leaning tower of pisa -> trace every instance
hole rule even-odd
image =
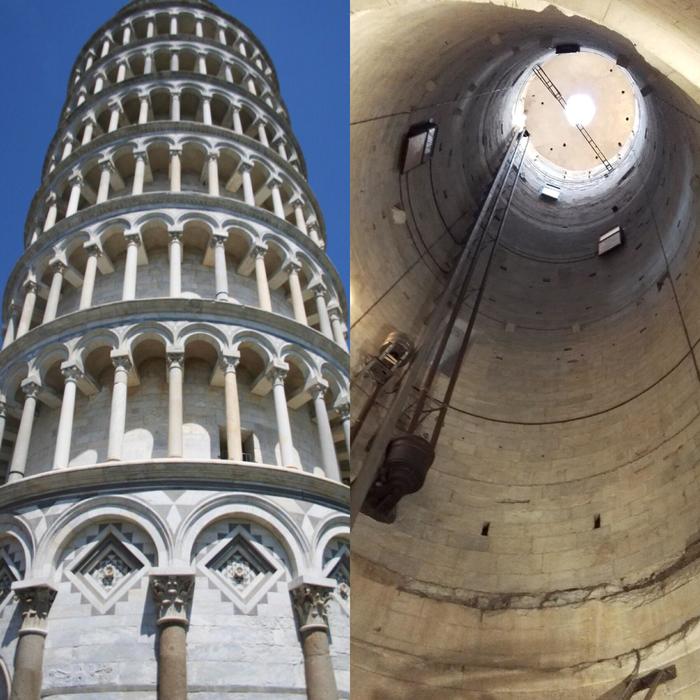
[[[325,252],[326,231],[268,54],[248,28],[206,0],[135,0],[100,28],[81,50],[70,76],[67,96],[27,218],[24,251],[9,277],[2,306],[6,331],[0,358],[0,460],[7,477],[0,489],[0,698],[69,700],[76,697],[178,700],[190,693],[202,698],[308,698],[326,700],[347,696],[349,574],[346,484],[349,429],[345,297],[339,278]]]

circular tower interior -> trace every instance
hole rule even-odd
[[[523,2],[415,1],[396,4],[361,0],[352,3],[351,115],[353,412],[358,422],[373,389],[362,373],[391,331],[400,330],[419,346],[462,252],[473,243],[479,214],[515,142],[522,144],[521,163],[502,225],[461,366],[458,340],[450,339],[425,407],[445,417],[423,490],[402,499],[392,525],[360,515],[353,526],[353,582],[357,601],[352,620],[353,691],[367,698],[590,699],[641,697],[656,683],[653,696],[695,699],[700,695],[698,608],[700,378],[696,347],[700,337],[699,271],[700,19],[695,4],[664,2]],[[411,127],[428,124],[438,128],[431,157],[404,173],[401,152]],[[353,470],[360,468],[392,399],[381,394],[353,447]],[[458,339],[464,336],[479,293],[474,284],[461,302],[454,325]],[[441,403],[445,387],[455,377],[448,403]],[[621,245],[604,236],[620,227]]]
[[[0,491],[0,698],[56,697],[185,699],[189,690],[208,697],[284,698],[331,688],[348,696],[349,551],[346,484],[349,422],[344,290],[325,248],[326,232],[270,56],[249,28],[205,0],[135,0],[99,28],[81,50],[70,73],[66,99],[27,218],[24,251],[8,279],[3,306],[6,331],[0,357],[0,459],[7,475]]]

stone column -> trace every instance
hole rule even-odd
[[[148,123],[149,104],[148,95],[141,95],[139,98],[139,109],[138,124],[140,125]]]
[[[169,262],[169,293],[171,298],[177,298],[181,296],[182,255],[182,231],[170,231]]]
[[[243,134],[243,130],[240,111],[241,113],[240,106],[234,105],[232,109],[233,113],[232,117],[233,129],[236,134],[241,135]]]
[[[181,162],[180,157],[182,150],[179,148],[171,148],[169,152],[170,154],[170,188],[171,192],[181,192]]]
[[[72,134],[67,134],[65,139],[65,143],[63,151],[62,150],[61,160],[65,160],[73,151],[74,140]]]
[[[91,141],[93,136],[95,123],[92,117],[88,117],[85,122],[85,127],[83,132],[82,143],[81,145],[87,145]]]
[[[174,89],[171,94],[171,121],[180,121],[181,117],[180,102],[180,92]]]
[[[239,461],[243,460],[240,415],[240,408],[237,384],[236,368],[239,360],[239,355],[231,355],[222,357],[222,365],[224,372],[226,417],[227,451],[229,460]]]
[[[97,260],[101,253],[99,247],[93,243],[83,246],[88,254],[83,281],[79,306],[79,310],[90,308],[92,304],[97,267]]]
[[[263,246],[255,245],[252,250],[255,260],[255,270],[259,303],[261,309],[271,312],[272,310],[268,279],[265,266],[264,258],[267,248]]]
[[[122,300],[131,300],[135,299],[136,293],[137,271],[138,261],[138,248],[141,243],[140,236],[137,232],[124,233],[127,242],[127,246],[124,275]]]
[[[300,198],[295,198],[292,204],[294,208],[296,225],[299,230],[306,235],[308,235],[307,225],[305,220],[303,207],[303,203]]]
[[[0,401],[0,449],[1,449],[4,436],[5,426],[6,428],[7,410],[6,404],[4,401]]]
[[[47,212],[43,230],[46,231],[53,227],[56,223],[58,210],[56,193],[52,192],[47,197]]]
[[[318,232],[317,227],[317,222],[313,222],[309,224],[308,229],[309,236],[310,236],[314,243],[323,249],[324,245],[323,241]]]
[[[251,173],[252,169],[252,164],[248,163],[244,163],[240,165],[240,170],[242,178],[242,183],[244,195],[244,200],[247,205],[255,206],[255,199]]]
[[[205,125],[212,125],[211,100],[212,99],[206,96],[202,98],[202,120]]]
[[[260,143],[264,146],[269,147],[269,143],[266,130],[265,121],[261,119],[258,123],[258,136]]]
[[[20,386],[25,394],[25,399],[19,427],[8,475],[8,482],[18,481],[24,477],[27,459],[31,438],[37,403],[37,397],[40,387],[38,383],[30,379],[25,379]]]
[[[25,295],[20,318],[17,330],[16,338],[18,339],[28,332],[31,326],[36,300],[38,285],[34,280],[27,280],[24,285]]]
[[[301,579],[296,579],[289,584],[290,592],[301,639],[305,670],[307,700],[338,700],[338,693],[330,656],[327,608],[333,588],[328,579],[322,583],[306,582]]]
[[[275,215],[282,219],[286,219],[284,209],[284,207],[281,195],[280,188],[282,184],[281,180],[277,179],[273,179],[271,183],[271,188],[273,204],[273,207]]]
[[[169,457],[179,458],[183,457],[183,387],[184,353],[180,352],[168,352],[167,357],[169,393],[168,452]]]
[[[18,307],[14,302],[10,302],[8,320],[3,343],[2,349],[6,348],[10,344],[15,340],[16,335],[16,331],[18,311]]]
[[[121,112],[121,107],[118,102],[111,102],[110,105],[111,111],[110,115],[110,119],[108,125],[107,133],[111,133],[117,130],[119,125],[119,120]]]
[[[340,482],[340,472],[326,405],[324,398],[327,388],[323,383],[318,383],[310,389],[313,401],[321,451],[324,471],[327,478]]]
[[[179,54],[177,50],[173,50],[171,54],[170,70],[174,72],[179,70]]]
[[[78,380],[82,377],[82,373],[77,366],[68,366],[60,368],[65,379],[63,396],[57,434],[53,465],[54,469],[64,468],[68,466],[70,459],[74,414]]]
[[[295,466],[294,450],[286,396],[284,384],[284,379],[287,373],[287,367],[274,366],[269,374],[269,378],[272,384],[273,390],[273,396],[280,449],[280,454],[282,466],[291,467]]]
[[[117,85],[125,80],[127,71],[127,64],[121,61],[118,65],[116,80]]]
[[[104,76],[102,75],[98,75],[96,79],[93,94],[98,94],[103,89],[104,83]]]
[[[214,249],[215,275],[215,290],[216,300],[223,301],[228,300],[229,296],[226,256],[225,249],[225,243],[227,239],[227,234],[215,233],[212,238],[212,244]]]
[[[66,211],[66,218],[70,217],[78,211],[79,202],[82,190],[83,179],[80,174],[75,174],[70,177],[69,181],[71,185],[71,190]]]
[[[201,19],[196,19],[195,24],[195,35],[200,38],[204,37],[203,30],[203,24]]]
[[[100,172],[100,177],[96,202],[98,204],[102,203],[108,200],[112,174],[114,167],[110,159],[104,159],[99,162]]]
[[[109,52],[110,48],[110,42],[109,38],[105,38],[102,46],[101,55],[102,58],[106,57]]]
[[[44,649],[47,632],[47,618],[57,593],[56,589],[47,582],[14,582],[12,588],[19,601],[22,620],[15,653],[13,678],[10,700],[40,700],[42,690]]]
[[[173,35],[177,35],[178,33],[178,20],[177,15],[173,13],[171,16],[170,21],[170,34]]]
[[[120,461],[122,458],[123,442],[125,431],[128,391],[128,374],[131,367],[131,362],[127,354],[116,353],[111,355],[115,370],[114,375],[110,417],[107,461]]]
[[[187,700],[187,649],[186,640],[189,612],[194,589],[195,576],[190,572],[170,572],[156,570],[150,574],[151,591],[158,610],[157,624],[159,629],[158,650],[158,685],[157,696],[158,700]]]
[[[285,160],[289,161],[288,155],[285,144],[284,138],[280,136],[277,138],[276,142],[278,154]]]
[[[53,261],[50,266],[53,268],[53,274],[48,296],[42,321],[42,323],[46,323],[55,319],[57,313],[66,265],[59,261]]]
[[[143,189],[145,176],[146,158],[146,151],[139,150],[134,152],[135,163],[135,167],[132,191],[132,195],[139,195],[143,193]]]
[[[146,51],[144,54],[144,67],[143,71],[144,75],[150,75],[153,71],[153,53],[150,51]]]
[[[312,291],[314,292],[319,319],[320,329],[323,334],[330,339],[333,340],[333,336],[326,304],[325,293],[325,287],[321,284],[317,284]]]
[[[131,38],[131,28],[129,25],[125,25],[123,29],[123,45],[124,45],[128,44]]]
[[[147,23],[147,30],[146,34],[147,38],[153,38],[155,35],[155,19],[151,17],[149,17]]]
[[[346,446],[347,454],[350,455],[351,447],[351,410],[349,404],[343,404],[337,407],[343,430],[345,446]]]
[[[246,82],[248,90],[252,95],[257,96],[257,91],[254,79],[250,76],[248,76],[246,80]]]
[[[230,83],[233,83],[234,81],[233,75],[232,68],[231,64],[227,62],[227,63],[224,64],[224,72],[225,80]]]
[[[289,284],[290,292],[294,314],[296,321],[305,325],[309,325],[306,313],[302,290],[298,274],[301,269],[301,265],[296,262],[292,262],[287,265],[285,269],[288,273],[289,277]]]
[[[332,332],[336,343],[347,352],[348,348],[343,329],[339,308],[334,306],[328,309],[328,311],[332,328]]]
[[[218,152],[211,152],[208,157],[208,191],[210,195],[219,197],[219,186],[218,163]]]

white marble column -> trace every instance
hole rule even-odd
[[[136,232],[124,233],[124,235],[127,245],[123,286],[122,300],[133,300],[136,296],[137,268],[138,264],[138,249],[141,244],[140,235]]]
[[[202,75],[207,75],[206,55],[202,53],[197,56],[197,66],[198,72]]]
[[[322,250],[325,247],[323,241],[318,232],[316,223],[314,221],[308,225],[308,231],[309,235],[315,244],[319,246]]]
[[[71,190],[66,211],[66,218],[70,217],[78,211],[79,203],[82,190],[83,180],[82,176],[79,174],[74,174],[69,180],[71,186]]]
[[[269,147],[269,142],[266,129],[265,121],[261,119],[258,123],[257,127],[258,129],[258,138],[261,144],[266,147]]]
[[[332,433],[328,416],[326,404],[324,398],[327,388],[324,384],[318,383],[310,389],[313,401],[324,470],[326,477],[333,480],[340,481],[340,474]]]
[[[182,241],[183,231],[170,231],[169,260],[169,294],[171,298],[177,298],[181,296],[182,284],[181,285],[182,269]]]
[[[309,325],[306,313],[302,290],[299,278],[299,272],[302,266],[296,262],[290,262],[285,269],[289,276],[289,283],[290,293],[294,315],[296,321],[305,325]]]
[[[328,311],[332,328],[332,331],[335,342],[347,352],[348,348],[343,329],[342,321],[338,307],[331,307]]]
[[[127,66],[125,62],[120,62],[118,66],[116,81],[117,84],[122,82],[125,80],[127,72]]]
[[[175,72],[179,70],[179,54],[177,50],[172,50],[170,60],[170,71]]]
[[[222,362],[224,373],[224,380],[226,415],[227,454],[229,460],[239,461],[243,459],[239,400],[237,382],[236,369],[239,359],[238,355],[224,356]]]
[[[112,174],[114,170],[114,167],[110,159],[104,159],[98,162],[100,169],[100,177],[96,202],[98,204],[102,203],[108,200]]]
[[[250,206],[255,206],[255,199],[251,173],[253,165],[249,163],[242,163],[239,168],[241,173],[244,198],[245,203]]]
[[[282,184],[281,180],[274,178],[271,181],[271,190],[273,203],[273,207],[275,215],[282,219],[286,219],[284,209],[280,188]]]
[[[122,460],[124,435],[125,434],[128,390],[128,374],[131,368],[131,362],[127,354],[112,354],[112,361],[115,369],[113,383],[107,456],[107,461],[117,461]]]
[[[224,66],[224,72],[225,80],[230,83],[233,83],[234,81],[233,73],[231,64],[227,62]]]
[[[20,308],[13,302],[11,302],[9,307],[8,320],[3,341],[2,350],[15,340],[17,329],[17,324]]]
[[[204,37],[203,30],[203,25],[202,20],[198,18],[195,22],[195,35],[200,38]]]
[[[135,161],[135,166],[132,190],[132,195],[139,195],[143,193],[146,163],[146,152],[142,150],[137,150],[133,153]]]
[[[31,379],[25,379],[21,385],[25,398],[22,414],[8,475],[8,482],[13,482],[22,479],[24,476],[31,439],[37,404],[37,396],[41,386]]]
[[[218,29],[218,37],[219,43],[224,44],[222,45],[227,46],[226,31],[225,27],[223,26],[219,26]]]
[[[61,157],[61,160],[64,160],[72,153],[74,144],[74,137],[70,134],[66,134],[65,142]]]
[[[143,71],[144,75],[150,75],[153,71],[153,65],[154,67],[153,58],[153,53],[150,51],[146,51],[144,54],[144,67]]]
[[[149,105],[149,100],[148,95],[139,95],[139,107],[138,124],[141,125],[148,123]]]
[[[29,331],[33,317],[37,294],[38,289],[38,285],[35,281],[27,280],[24,285],[25,292],[25,296],[16,335],[17,340]]]
[[[110,118],[108,126],[107,133],[111,133],[117,130],[119,125],[119,121],[121,113],[121,107],[118,102],[111,102],[109,106],[111,110],[110,114]]]
[[[218,163],[218,152],[211,152],[208,156],[208,191],[210,195],[219,197],[219,186]]]
[[[47,197],[47,213],[43,230],[46,231],[53,227],[56,223],[58,210],[57,205],[57,199],[56,194],[52,192]]]
[[[92,243],[84,246],[88,256],[84,273],[79,306],[79,310],[90,308],[92,304],[97,268],[97,260],[101,253],[99,248],[96,244]]]
[[[96,79],[93,94],[98,94],[103,89],[104,85],[104,76],[102,75],[98,75]]]
[[[284,138],[278,137],[276,140],[277,149],[278,153],[283,159],[288,161],[288,154],[286,149],[285,142]]]
[[[125,25],[123,29],[123,45],[125,45],[129,43],[131,39],[131,28],[129,25]]]
[[[205,95],[202,99],[202,120],[205,125],[212,125],[211,98]]]
[[[64,273],[66,269],[66,265],[60,261],[57,260],[52,262],[50,266],[53,270],[53,274],[48,296],[42,321],[42,323],[46,323],[55,319],[57,312],[64,277]]]
[[[326,291],[323,284],[316,284],[312,290],[314,294],[319,318],[320,329],[323,334],[330,339],[333,340],[333,335],[326,304]]]
[[[232,108],[232,119],[233,129],[236,134],[241,135],[244,133],[241,118],[241,110],[239,106],[235,105]]]
[[[6,403],[4,401],[0,401],[0,451],[1,451],[5,428],[6,427],[7,411]]]
[[[95,123],[93,118],[91,116],[86,118],[85,123],[81,145],[86,145],[91,142],[94,132]]]
[[[181,192],[181,161],[180,157],[182,152],[180,148],[171,148],[169,152],[170,154],[170,188],[171,192]]]
[[[289,418],[286,394],[284,384],[284,379],[287,373],[287,368],[273,367],[269,374],[273,389],[273,396],[278,433],[278,439],[280,448],[281,466],[290,467],[295,467],[295,460],[291,429]]]
[[[173,35],[177,35],[178,33],[178,19],[176,14],[172,14],[170,18],[170,34]]]
[[[266,246],[257,245],[252,248],[252,254],[255,260],[255,271],[258,295],[259,303],[260,308],[266,311],[272,311],[270,292],[264,258],[267,251]]]
[[[101,57],[103,58],[107,56],[109,52],[110,48],[110,42],[109,38],[105,38],[103,42],[101,53]]]
[[[64,468],[68,466],[70,459],[70,455],[77,388],[77,383],[83,374],[77,366],[67,366],[61,368],[65,381],[56,441],[53,465],[54,469]]]
[[[227,238],[227,234],[215,233],[212,238],[212,245],[214,249],[215,287],[216,300],[225,301],[229,300],[229,293],[225,245]]]
[[[177,90],[173,90],[171,93],[171,121],[180,121],[181,115],[180,92]]]
[[[149,17],[147,21],[147,25],[146,38],[153,38],[155,35],[155,20],[153,17]]]
[[[297,197],[291,202],[294,208],[296,225],[299,230],[306,235],[308,235],[307,227],[304,215],[303,203],[301,199]]]
[[[351,414],[350,403],[338,406],[337,410],[341,421],[344,437],[345,446],[347,451],[347,454],[350,455],[351,447]]]
[[[169,394],[168,450],[168,457],[181,458],[183,454],[183,385],[184,363],[184,352],[168,352],[167,357]]]

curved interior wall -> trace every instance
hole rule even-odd
[[[353,683],[362,691],[431,698],[437,687],[445,697],[607,697],[631,674],[676,662],[679,679],[665,686],[674,697],[696,697],[696,593],[698,376],[695,349],[699,336],[696,286],[698,114],[691,58],[697,54],[697,17],[658,1],[635,9],[614,1],[609,9],[532,2],[520,10],[470,2],[407,3],[387,9],[369,1],[352,6],[352,131],[353,371],[394,327],[416,337],[474,220],[512,133],[513,106],[531,66],[559,43],[577,42],[623,63],[639,88],[640,120],[639,147],[609,177],[562,187],[561,199],[553,206],[537,198],[544,177],[526,162],[495,260],[470,346],[425,488],[401,503],[397,522],[390,526],[359,518],[354,530],[354,582],[363,602],[353,612]],[[398,153],[409,125],[430,118],[438,122],[439,134],[432,162],[402,177],[397,170]],[[602,259],[596,255],[597,237],[619,223],[626,233],[625,249]],[[364,400],[359,388],[352,397],[355,408]],[[388,36],[394,53],[386,63]]]

